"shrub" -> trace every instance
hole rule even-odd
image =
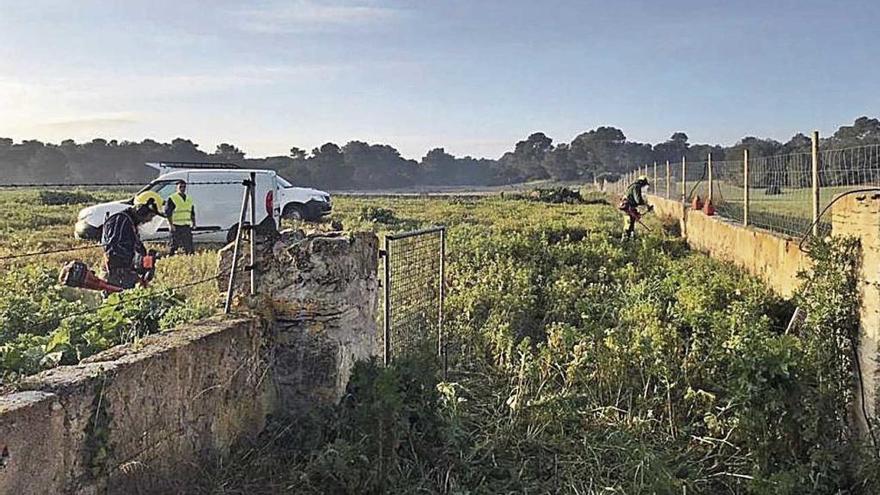
[[[69,205],[87,203],[94,203],[98,201],[96,197],[84,191],[55,191],[50,190],[46,191],[39,191],[38,198],[40,204],[47,205]]]
[[[184,300],[168,289],[140,288],[112,295],[93,307],[75,298],[77,291],[59,286],[56,282],[56,272],[48,267],[28,266],[5,273],[0,280],[0,377],[5,382],[61,364],[74,364],[85,358],[119,344],[130,343],[169,326],[189,321],[205,315],[204,308],[185,309]]]
[[[362,221],[392,225],[399,223],[399,219],[397,218],[392,210],[374,206],[370,206],[366,207],[363,207],[359,216]]]
[[[582,198],[579,190],[573,190],[566,187],[557,187],[559,188],[547,189],[533,189],[529,195],[529,199],[540,202],[560,204],[558,203],[575,204],[583,203],[583,198]]]

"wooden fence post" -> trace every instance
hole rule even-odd
[[[713,172],[712,159],[712,155],[710,152],[708,155],[707,168],[708,166],[708,194],[707,198],[709,203],[713,203]]]
[[[749,150],[744,148],[743,153],[743,195],[743,226],[749,226],[749,206],[750,202],[749,169]]]
[[[666,199],[671,199],[671,171],[670,164],[669,160],[666,160]]]
[[[819,170],[819,155],[818,151],[819,145],[819,132],[815,130],[812,134],[812,144],[811,148],[812,162],[812,219],[813,223],[812,230],[812,234],[816,237],[819,233],[818,223],[819,217],[820,195]]]
[[[681,166],[681,195],[682,203],[686,205],[687,199],[687,193],[686,170],[686,157],[682,155]]]
[[[653,177],[652,186],[652,190],[656,195],[656,190],[658,187],[657,163],[655,160],[653,163]]]

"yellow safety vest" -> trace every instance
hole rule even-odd
[[[187,195],[185,200],[180,194],[175,192],[168,198],[175,206],[170,220],[172,224],[183,226],[192,226],[192,214],[194,207],[191,195]]]

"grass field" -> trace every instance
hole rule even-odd
[[[851,402],[852,356],[843,335],[856,324],[854,309],[839,301],[855,301],[848,251],[818,260],[812,292],[796,296],[812,313],[797,335],[783,332],[794,306],[735,268],[692,252],[653,218],[635,241],[621,241],[622,219],[614,207],[602,204],[552,204],[496,197],[436,199],[418,198],[366,198],[337,196],[327,223],[283,225],[321,231],[340,221],[346,230],[368,230],[383,234],[441,224],[448,225],[448,291],[446,326],[455,343],[449,382],[440,382],[436,360],[416,355],[386,369],[367,362],[357,366],[345,401],[326,415],[272,422],[265,437],[216,466],[201,466],[201,482],[180,491],[209,494],[350,493],[870,493],[879,473],[847,426]],[[84,356],[218,310],[217,286],[206,283],[176,296],[161,289],[214,274],[217,252],[209,247],[194,255],[160,259],[156,288],[120,311],[78,291],[59,289],[52,278],[61,262],[79,257],[95,264],[101,256],[97,249],[0,262],[0,361],[6,381]],[[77,245],[70,234],[78,205],[43,205],[35,192],[0,192],[0,211],[8,213],[0,254]],[[57,320],[65,315],[93,308],[92,314]]]

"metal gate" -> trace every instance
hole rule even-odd
[[[445,268],[444,264],[446,231],[444,226],[385,236],[384,244],[384,259],[383,296],[384,306],[383,331],[383,356],[386,366],[396,358],[420,352],[436,352],[441,359],[444,354],[443,309],[445,285]]]

